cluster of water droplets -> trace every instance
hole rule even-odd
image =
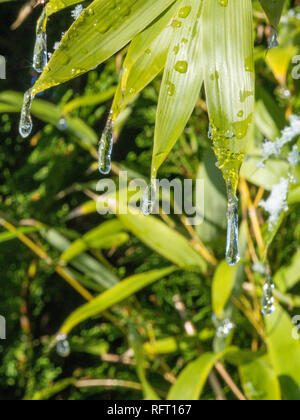
[[[106,124],[105,128],[102,134],[99,144],[99,154],[98,165],[100,173],[106,175],[110,173],[111,169],[111,157],[113,149],[114,140],[113,133],[113,125],[112,112],[111,112]]]
[[[66,357],[67,357],[70,355],[71,351],[70,345],[67,336],[64,334],[58,334],[56,338],[57,345],[56,346],[56,350],[58,355],[65,358]]]
[[[272,276],[271,276],[269,267],[267,267],[266,270],[266,274],[265,283],[263,287],[262,308],[262,314],[266,316],[268,316],[272,315],[275,311],[275,301],[273,293],[275,287],[273,281]]]

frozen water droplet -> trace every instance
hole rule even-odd
[[[262,314],[266,316],[268,316],[274,313],[275,311],[275,302],[273,294],[274,286],[275,288],[271,275],[268,274],[264,285],[263,288],[262,309]]]
[[[215,315],[213,315],[213,320],[216,330],[216,336],[219,338],[226,338],[235,327],[234,323],[228,318],[225,318],[221,320]]]
[[[20,135],[24,138],[26,138],[31,134],[33,126],[30,111],[33,98],[31,89],[29,89],[24,95],[23,104],[21,114],[19,127],[19,131]]]
[[[65,118],[63,117],[62,117],[57,124],[57,128],[61,131],[65,131],[68,127],[68,124]]]
[[[69,356],[71,352],[70,345],[66,335],[64,334],[59,334],[56,339],[57,341],[57,343],[56,350],[59,356],[64,357],[64,358]]]
[[[100,140],[99,149],[99,172],[105,175],[109,174],[111,169],[111,158],[113,147],[114,140],[113,135],[113,121],[110,114],[101,138]]]
[[[142,208],[142,212],[144,216],[148,216],[152,214],[156,199],[156,182],[152,180],[150,184],[145,190],[143,196]]]
[[[235,266],[240,260],[239,251],[239,228],[238,205],[238,200],[236,196],[229,194],[228,203],[227,219],[228,221],[227,236],[226,259],[227,263],[231,266]]]
[[[47,36],[44,30],[45,25],[47,20],[46,10],[45,8],[37,24],[36,36],[36,40],[34,50],[33,63],[33,67],[38,73],[42,73],[48,62],[47,45]]]
[[[268,46],[268,50],[270,50],[279,46],[278,38],[278,34],[276,29],[274,28],[272,28],[272,32],[270,37]]]

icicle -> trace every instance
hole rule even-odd
[[[99,172],[105,175],[109,174],[111,169],[111,155],[112,153],[114,140],[113,135],[113,126],[112,113],[110,113],[110,115],[107,121],[106,126],[101,137],[99,147]]]
[[[71,351],[70,349],[70,345],[66,335],[64,334],[60,334],[56,337],[57,343],[56,350],[59,356],[64,357],[64,358],[69,356]]]
[[[33,126],[30,112],[31,108],[32,100],[33,100],[32,89],[29,89],[24,95],[23,103],[19,127],[19,131],[20,135],[24,138],[26,138],[31,134]]]
[[[270,50],[279,46],[278,37],[278,33],[276,29],[274,28],[272,28],[272,32],[270,37],[268,46],[268,50]]]
[[[156,181],[152,180],[145,190],[144,192],[142,206],[142,212],[144,216],[149,216],[153,211],[156,199]]]
[[[227,263],[231,266],[235,266],[240,260],[239,251],[239,227],[238,204],[238,199],[233,193],[229,192],[228,195],[228,203],[227,218],[228,222],[227,233],[226,259]]]
[[[273,294],[273,291],[275,287],[273,281],[272,277],[270,273],[270,269],[268,268],[265,270],[267,271],[265,283],[263,287],[262,309],[262,314],[266,316],[272,315],[274,313],[275,309],[275,302]]]
[[[48,62],[47,45],[47,36],[44,29],[45,28],[45,24],[47,20],[46,9],[44,9],[42,14],[38,22],[37,27],[36,36],[36,40],[34,49],[33,64],[34,69],[39,73],[42,73]]]

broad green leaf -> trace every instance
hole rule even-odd
[[[172,32],[172,30],[169,30],[169,26],[177,11],[180,2],[175,2],[170,8],[157,19],[147,28],[135,37],[132,41],[128,50],[123,66],[123,71],[121,83],[121,89],[123,93],[125,92],[129,73],[132,69],[135,64],[145,53],[149,55],[153,54],[152,50],[152,46],[155,40],[163,35],[165,37],[165,48],[168,49],[168,34]]]
[[[139,214],[132,214],[122,215],[118,215],[124,226],[140,239],[143,242],[152,249],[172,262],[183,268],[192,267],[198,267],[201,271],[205,271],[207,267],[205,260],[195,251],[186,238],[153,216],[143,216]]]
[[[124,300],[135,293],[156,281],[169,275],[175,271],[176,267],[170,267],[165,269],[155,270],[141,274],[135,275],[124,280],[114,287],[106,291],[92,301],[80,307],[69,316],[61,328],[61,332],[67,334],[78,324],[92,317],[98,316],[98,315],[112,306]]]
[[[250,362],[239,367],[240,376],[244,391],[248,399],[253,401],[260,401],[264,400],[269,401],[271,400],[276,401],[281,401],[281,396],[280,385],[276,374],[270,365],[262,358],[258,358]]]
[[[238,175],[248,143],[248,139],[251,134],[250,126],[252,121],[254,110],[254,60],[253,56],[254,48],[253,33],[252,4],[251,0],[228,1],[222,5],[219,0],[204,0],[203,6],[201,30],[203,34],[202,59],[205,63],[204,70],[204,81],[209,115],[211,126],[211,137],[214,144],[214,148],[219,164],[228,187],[235,193],[238,182]]]
[[[275,48],[267,53],[266,61],[273,73],[278,82],[283,86],[285,86],[287,77],[288,70],[291,63],[292,58],[297,54],[297,47],[293,45]]]
[[[237,271],[238,266],[232,267],[228,265],[226,261],[222,261],[217,268],[213,279],[212,288],[212,304],[214,312],[219,319],[223,319],[223,311],[232,293],[233,288],[235,283]]]
[[[136,364],[136,368],[138,376],[142,385],[145,400],[159,400],[158,396],[148,381],[146,375],[145,366],[144,351],[141,337],[137,330],[131,322],[129,325],[129,335],[128,333],[129,342],[134,351],[134,353]]]
[[[280,21],[284,6],[285,2],[285,0],[259,0],[271,24],[275,27],[277,27]]]
[[[73,242],[67,250],[60,257],[61,261],[67,262],[73,259],[74,257],[83,252],[87,249],[102,249],[108,249],[116,245],[124,243],[128,240],[128,235],[123,232],[123,227],[122,223],[117,220],[113,220],[111,221],[105,222],[96,228],[93,229],[79,239]]]
[[[290,265],[281,267],[274,276],[274,281],[278,289],[283,293],[292,288],[300,281],[300,251],[298,251],[293,257]]]
[[[267,344],[270,360],[279,379],[283,396],[287,400],[300,400],[300,366],[299,362],[300,346],[300,341],[293,336],[294,325],[293,325],[289,316],[278,304],[276,310],[272,315],[265,318],[267,329]]]
[[[134,39],[129,49],[128,53],[131,53],[131,62],[125,68],[126,73],[124,75],[120,80],[115,96],[112,107],[113,119],[115,119],[128,103],[132,101],[142,89],[150,83],[162,70],[165,64],[171,37],[174,29],[170,26],[167,26],[151,44],[146,43],[142,49],[137,51],[136,50],[140,45],[140,40],[136,46]],[[136,38],[140,38],[139,34]]]
[[[48,65],[35,85],[33,89],[34,95],[44,90],[65,82],[87,72],[105,61],[114,54],[121,49],[163,12],[168,7],[175,1],[173,0],[117,0],[95,0],[81,15],[74,23],[61,41],[59,49],[54,53]]]
[[[173,23],[175,30],[170,46],[159,96],[155,130],[155,134],[152,163],[151,177],[156,178],[157,172],[183,131],[191,115],[197,101],[203,81],[203,68],[204,64],[201,54],[202,52],[200,46],[201,41],[200,18],[203,4],[202,0],[195,2],[188,0],[181,0],[179,11]]]
[[[222,358],[226,352],[216,353],[206,353],[199,357],[197,360],[190,363],[183,370],[180,374],[173,386],[172,386],[167,399],[170,400],[198,400],[200,397],[209,374],[213,368],[214,364]]]
[[[67,131],[75,135],[80,141],[81,146],[89,151],[98,141],[98,137],[92,128],[89,127],[85,122],[80,119],[67,116],[66,121],[68,126]],[[32,114],[41,120],[56,126],[61,118],[62,114],[61,110],[56,106],[44,100],[36,99],[32,106]],[[0,101],[16,107],[13,112],[18,112],[21,110],[23,99],[23,95],[15,92],[0,92]]]

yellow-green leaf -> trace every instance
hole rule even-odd
[[[124,280],[114,287],[106,291],[90,302],[80,307],[71,314],[64,323],[61,329],[61,333],[67,334],[78,324],[90,318],[98,315],[112,306],[118,303],[154,282],[169,275],[175,271],[176,267],[169,267],[164,269],[150,271],[146,273],[135,275]]]
[[[102,63],[122,48],[151,23],[155,19],[169,6],[175,1],[173,0],[117,0],[95,0],[81,15],[73,24],[62,40],[59,48],[53,55],[48,65],[35,85],[32,92],[34,96],[39,92],[67,81],[87,72]]]
[[[200,19],[202,8],[203,0],[196,1],[186,0],[181,0],[180,4],[180,8],[175,19],[172,24],[175,29],[173,37],[170,46],[159,97],[156,122],[153,154],[152,163],[152,178],[155,178],[158,170],[182,133],[191,115],[197,101],[203,81],[203,69],[204,63],[202,58],[201,43]]]

